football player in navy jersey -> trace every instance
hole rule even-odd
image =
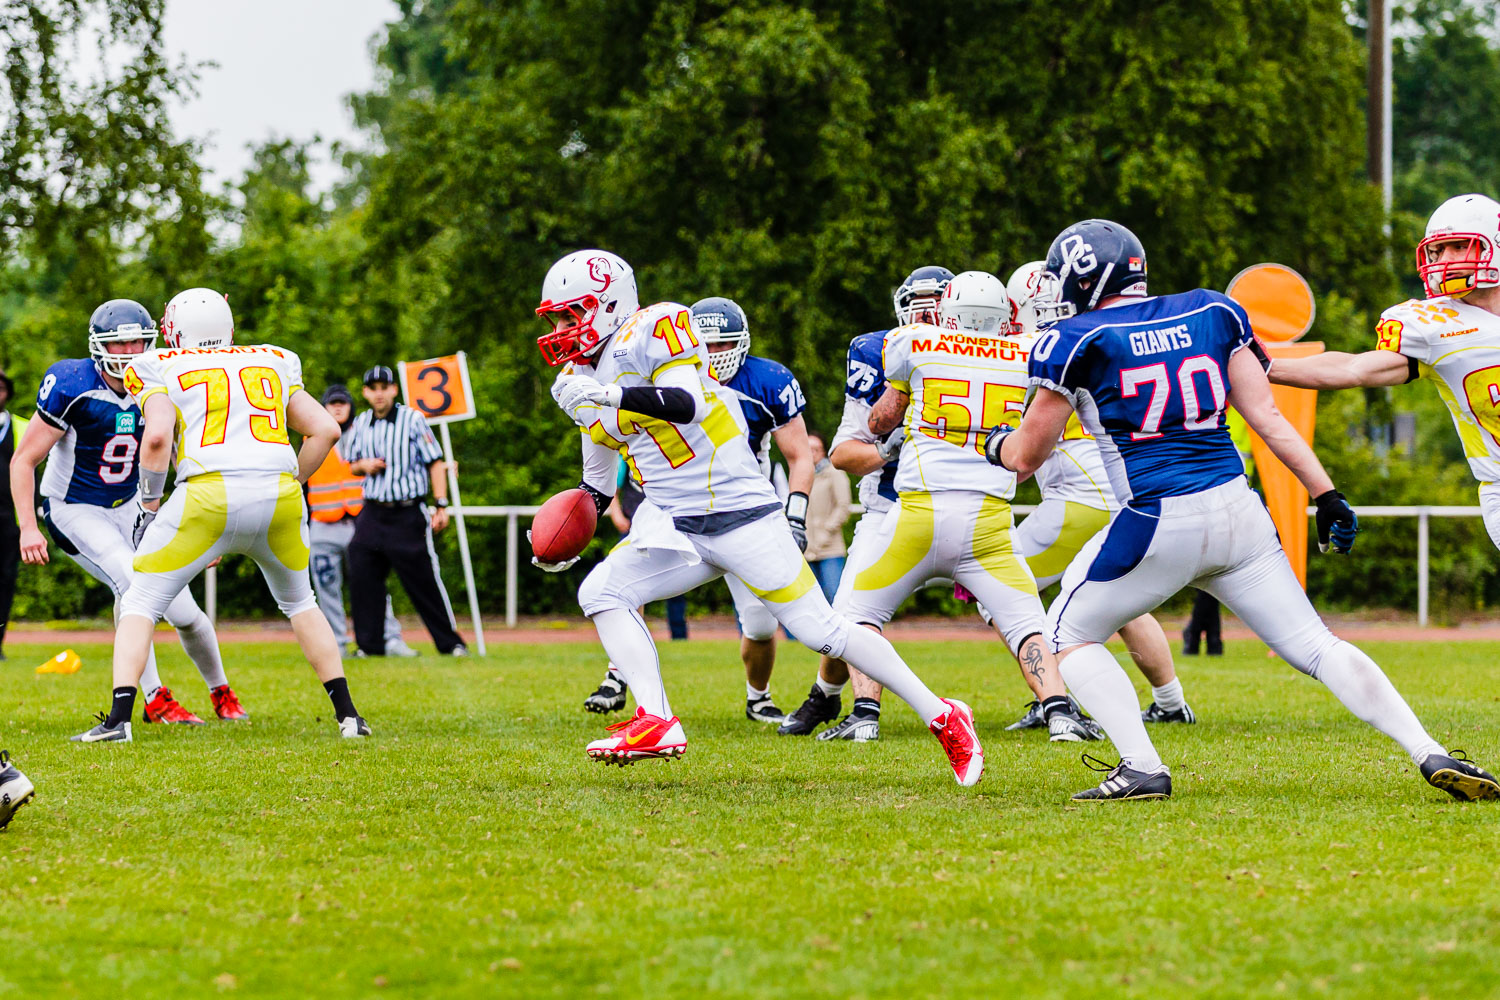
[[[709,354],[715,378],[738,398],[747,424],[749,445],[767,477],[771,476],[770,448],[773,440],[787,463],[786,516],[798,545],[805,551],[807,505],[815,471],[803,413],[807,404],[801,387],[791,370],[776,361],[750,354],[750,334],[744,310],[732,299],[709,296],[691,305],[691,326]],[[778,623],[760,600],[733,574],[723,577],[731,593],[742,636],[741,655],[745,669],[747,693],[746,716],[752,720],[780,724],[787,718],[770,697],[769,685],[775,662],[775,635]],[[613,711],[625,707],[626,685],[613,664],[600,686],[584,703],[589,711]]]
[[[150,313],[136,301],[116,298],[100,305],[89,319],[89,358],[56,362],[47,370],[37,392],[35,417],[10,463],[11,489],[20,520],[22,561],[36,566],[48,562],[48,548],[33,509],[36,467],[46,459],[40,513],[55,543],[90,575],[112,589],[117,603],[131,584],[138,477],[137,456],[143,431],[140,409],[123,387],[124,368],[153,349],[158,331]],[[184,648],[208,685],[214,710],[220,719],[248,718],[226,678],[214,626],[185,588],[173,601],[165,617],[177,630]],[[179,704],[160,680],[153,652],[141,680],[145,721],[202,725],[202,720]]]
[[[1500,798],[1496,778],[1434,741],[1373,659],[1328,631],[1299,586],[1264,505],[1250,489],[1223,415],[1231,404],[1305,486],[1316,503],[1319,548],[1347,553],[1354,543],[1357,519],[1311,449],[1277,410],[1266,376],[1263,356],[1243,308],[1219,292],[1204,290],[1154,297],[1147,294],[1145,251],[1132,232],[1117,223],[1094,219],[1071,225],[1052,242],[1038,299],[1038,321],[1054,323],[1036,342],[1028,365],[1035,396],[1018,428],[999,426],[987,434],[986,455],[992,463],[1022,475],[1033,473],[1052,450],[1075,410],[1098,444],[1121,509],[1107,529],[1094,537],[1067,569],[1049,614],[1048,637],[1069,687],[1114,742],[1122,758],[1098,786],[1074,795],[1091,802],[1170,796],[1171,777],[1145,730],[1129,678],[1103,644],[1118,628],[1189,585],[1221,600],[1286,661],[1325,684],[1351,712],[1400,743],[1430,783],[1459,799]]]

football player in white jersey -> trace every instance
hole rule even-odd
[[[1060,580],[1066,568],[1095,534],[1106,527],[1118,506],[1094,437],[1085,431],[1075,412],[1051,455],[1037,469],[1034,476],[1043,501],[1016,529],[1017,546],[1024,555],[1041,591]],[[1121,627],[1120,634],[1135,663],[1152,687],[1153,700],[1141,715],[1146,722],[1194,724],[1196,717],[1185,701],[1180,680],[1175,673],[1170,645],[1158,621],[1148,612]],[[1012,331],[1029,352],[1037,337],[1035,301],[1045,261],[1032,261],[1016,269],[1007,282],[1007,291],[1015,308]],[[1032,701],[1023,717],[1006,729],[1024,729],[1046,725],[1039,696]]]
[[[155,625],[186,583],[223,554],[242,553],[254,559],[331,700],[342,737],[368,736],[371,730],[354,708],[343,672],[340,651],[327,620],[319,611],[311,588],[306,512],[301,484],[317,470],[340,437],[340,427],[303,385],[300,360],[294,352],[269,345],[233,347],[233,316],[223,295],[201,288],[178,293],[166,307],[162,329],[166,347],[136,358],[125,370],[124,383],[141,407],[144,421],[136,511],[134,577],[122,600],[114,651],[114,700],[95,728],[72,738],[81,742],[130,742],[130,716]],[[173,450],[177,463],[177,485],[162,504]],[[299,452],[290,445],[288,429],[305,436]]]
[[[1432,214],[1416,251],[1416,266],[1429,298],[1410,300],[1385,310],[1376,326],[1376,350],[1356,354],[1328,352],[1304,358],[1273,360],[1269,375],[1271,382],[1313,389],[1392,386],[1423,378],[1431,380],[1450,412],[1478,489],[1485,524],[1492,541],[1500,548],[1500,203],[1484,195],[1470,194],[1449,199]]]
[[[553,385],[553,397],[582,431],[583,483],[602,512],[616,486],[613,451],[621,453],[652,504],[665,514],[658,525],[643,529],[630,545],[616,548],[588,575],[579,591],[580,607],[593,621],[610,660],[622,670],[638,702],[635,716],[609,727],[613,734],[586,747],[591,758],[624,765],[639,759],[680,757],[687,746],[683,727],[670,710],[653,641],[637,610],[641,604],[682,593],[727,573],[736,575],[797,638],[815,651],[843,657],[898,693],[915,709],[941,743],[960,785],[974,785],[983,773],[983,752],[967,705],[935,696],[914,674],[885,639],[834,614],[799,549],[781,503],[750,451],[738,400],[710,375],[708,359],[685,306],[669,301],[641,308],[631,267],[615,254],[589,249],[564,256],[547,272],[537,313],[553,327],[537,344],[549,364],[566,366]],[[541,565],[553,571],[568,564]]]

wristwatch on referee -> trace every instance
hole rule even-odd
[[[435,498],[434,505],[439,508],[446,508],[450,507],[450,502],[447,497]]]

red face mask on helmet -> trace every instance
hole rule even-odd
[[[1463,297],[1477,288],[1500,286],[1500,269],[1495,261],[1496,247],[1500,240],[1500,203],[1481,195],[1464,195],[1446,201],[1431,217],[1416,250],[1417,269],[1429,297],[1449,296]],[[1447,244],[1463,244],[1462,252],[1456,255],[1444,253]]]
[[[541,302],[535,313],[551,324],[551,332],[538,338],[538,347],[548,364],[555,367],[592,356],[640,306],[632,268],[622,259],[607,251],[585,250],[568,255],[555,263],[544,279]]]

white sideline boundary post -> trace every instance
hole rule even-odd
[[[1478,506],[1371,506],[1353,507],[1357,517],[1382,517],[1413,518],[1417,520],[1418,627],[1428,627],[1430,613],[1430,519],[1434,517],[1456,518],[1481,517],[1484,511]],[[504,517],[506,521],[505,621],[507,629],[516,627],[518,620],[518,600],[519,520],[534,516],[540,509],[538,505],[460,506],[456,490],[456,480],[449,479],[454,501],[453,513],[461,525],[464,517]],[[206,571],[205,608],[211,620],[216,621],[216,577],[214,568]],[[461,547],[477,630],[478,610],[465,536],[460,528]],[[1015,514],[1027,514],[1036,509],[1033,505],[1018,505],[1012,508]],[[862,507],[857,503],[850,506],[853,513],[862,513]],[[1309,506],[1305,511],[1310,516],[1315,515],[1317,508]]]
[[[448,422],[444,422],[439,425],[441,441],[444,450],[446,471],[452,507],[452,515],[456,525],[462,566],[470,607],[476,645],[480,656],[486,655],[486,646],[466,528],[465,514],[460,495]]]

